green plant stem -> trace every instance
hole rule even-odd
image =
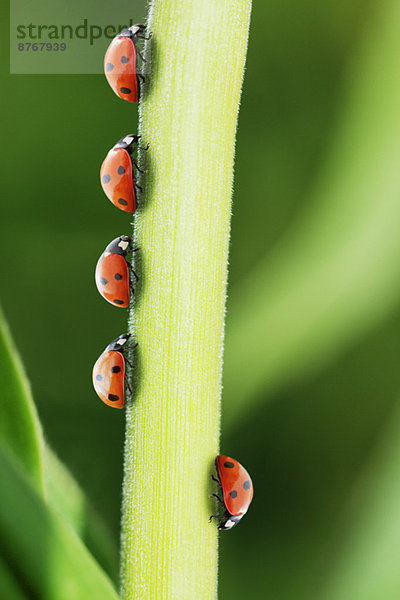
[[[122,596],[125,600],[177,598],[193,600],[215,598],[217,582],[217,533],[215,524],[207,522],[215,507],[208,496],[212,490],[210,477],[219,445],[221,374],[234,144],[247,41],[251,0],[186,0],[153,0],[148,27],[153,36],[145,51],[147,80],[141,107],[141,135],[150,148],[141,159],[148,172],[141,182],[145,187],[144,202],[137,215],[134,239],[140,251],[137,265],[141,278],[136,295],[131,327],[139,343],[137,361],[134,402],[127,405],[127,417],[122,529]]]

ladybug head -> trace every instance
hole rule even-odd
[[[113,149],[123,149],[127,150],[129,154],[132,154],[138,144],[139,140],[141,136],[140,135],[132,134],[128,134],[121,139],[114,145]]]
[[[131,33],[131,35],[135,37],[139,35],[140,36],[144,33],[146,28],[145,25],[141,24],[135,24],[129,28],[129,30]]]
[[[144,33],[146,28],[145,25],[141,24],[136,24],[134,25],[121,31],[118,35],[118,37],[127,37],[135,39],[139,36],[140,36]]]
[[[128,341],[131,336],[131,334],[122,334],[117,338],[110,343],[107,347],[106,350],[117,351],[123,353],[125,349],[126,342]]]
[[[233,528],[238,523],[239,523],[243,516],[243,514],[241,515],[232,515],[227,511],[225,511],[221,518],[220,522],[218,526],[218,530],[228,530]]]
[[[124,235],[122,235],[110,242],[104,251],[111,254],[117,254],[125,256],[131,251],[133,241],[131,237]]]

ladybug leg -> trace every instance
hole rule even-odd
[[[145,174],[145,171],[141,169],[138,165],[136,161],[132,156],[131,158],[132,162],[138,171],[143,174],[144,172]]]
[[[132,395],[132,389],[127,379],[125,379],[125,382],[130,394],[131,397]]]
[[[138,73],[137,72],[137,76],[140,80],[141,78],[142,83],[145,83],[145,78],[142,74]]]
[[[213,475],[211,475],[211,479],[218,484],[218,487],[221,488],[221,485],[220,480]]]
[[[136,188],[142,193],[143,193],[143,189],[136,181],[136,179],[134,179],[133,182]]]
[[[146,40],[147,41],[151,39],[153,35],[153,32],[150,32],[146,38],[146,36],[137,34],[136,37],[140,39]]]
[[[150,145],[149,143],[145,146],[140,146],[137,142],[130,150],[131,160],[133,160],[133,155],[138,149],[143,151],[147,151],[149,149]],[[136,137],[140,138],[143,136],[138,136]],[[136,166],[138,169],[137,165]]]
[[[131,264],[130,263],[126,263],[128,264],[128,268],[134,276],[136,279],[136,281],[139,281],[139,277],[138,276],[134,270]],[[133,287],[131,283],[130,281],[131,289],[133,289]]]
[[[216,498],[220,504],[224,506],[224,502],[223,501],[217,494],[213,493],[209,496],[211,498],[212,497]]]
[[[134,369],[135,368],[133,364],[126,358],[125,357],[125,362],[129,365],[131,369]]]
[[[220,517],[216,515],[211,515],[208,521],[210,523],[211,523],[213,518],[215,518],[218,522],[220,519]]]
[[[137,54],[138,54],[143,62],[143,63],[147,63],[147,61],[143,56],[138,47],[136,47]],[[145,39],[144,37],[143,39]]]

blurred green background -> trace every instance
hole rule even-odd
[[[400,594],[400,7],[393,1],[337,1],[263,2],[255,0],[237,140],[224,377],[222,451],[239,458],[254,478],[255,496],[252,509],[238,528],[221,537],[220,598],[335,600],[399,600]],[[102,76],[8,75],[8,14],[3,6],[2,135],[1,302],[28,375],[47,441],[75,476],[93,504],[118,539],[124,415],[99,403],[91,387],[91,367],[105,344],[126,329],[126,313],[110,309],[95,289],[93,278],[94,263],[109,240],[130,231],[125,214],[114,209],[101,192],[98,174],[103,156],[119,137],[136,129],[137,111],[127,103],[117,102]]]

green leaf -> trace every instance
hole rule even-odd
[[[16,579],[13,573],[10,565],[6,564],[2,556],[0,556],[0,598],[8,600],[31,600],[31,598],[25,594],[21,588],[19,583]]]
[[[10,453],[0,446],[0,481],[8,483],[2,486],[0,501],[0,530],[2,553],[6,558],[7,562],[12,563],[19,580],[24,582],[34,595],[43,600],[86,600],[91,597],[100,600],[117,600],[118,596],[110,581],[71,527],[62,522],[47,506]]]
[[[106,526],[90,505],[81,489],[66,468],[43,441],[42,431],[28,381],[18,353],[13,344],[11,336],[2,313],[0,311],[0,401],[2,416],[0,423],[0,440],[6,444],[26,470],[39,485],[49,504],[63,520],[71,525],[96,556],[100,563],[115,580],[117,574],[117,554],[116,545]]]
[[[400,596],[400,551],[399,547],[400,529],[400,405],[397,405],[393,417],[372,458],[366,466],[358,483],[354,488],[343,523],[342,539],[343,543],[339,550],[333,575],[324,592],[323,598],[327,600],[374,600],[378,599],[397,600]]]
[[[118,549],[116,543],[104,522],[91,505],[82,490],[68,470],[48,446],[45,446],[44,461],[45,487],[49,506],[56,514],[73,528],[112,579],[117,581],[118,571]]]
[[[6,443],[16,456],[43,493],[43,467],[42,462],[43,440],[41,427],[31,393],[30,386],[17,351],[14,345],[3,315],[0,310],[0,408],[1,412],[0,427],[0,440]]]
[[[270,254],[242,281],[239,289],[234,290],[232,303],[228,311],[224,379],[224,413],[227,425],[234,423],[242,413],[242,408],[263,398],[300,375],[311,372],[330,362],[343,349],[394,310],[400,295],[399,265],[400,261],[400,167],[400,79],[397,72],[400,59],[400,6],[398,2],[384,2],[364,37],[363,43],[349,74],[348,97],[323,169],[313,190],[308,209]]]

